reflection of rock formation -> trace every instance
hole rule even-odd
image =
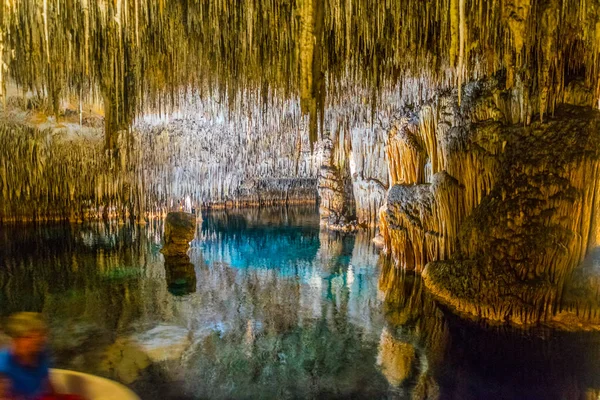
[[[172,212],[167,215],[165,223],[164,241],[164,245],[161,251],[165,256],[184,256],[189,248],[189,243],[194,239],[196,228],[196,216],[192,214],[183,212]]]
[[[435,399],[440,397],[438,384],[435,380],[435,374],[442,364],[445,351],[448,344],[448,334],[442,314],[418,277],[397,269],[390,261],[384,259],[379,282],[379,290],[383,300],[386,324],[380,339],[378,363],[391,386],[410,392],[412,399]]]
[[[175,295],[183,295],[195,292],[196,288],[196,277],[194,266],[191,262],[187,252],[189,248],[189,243],[194,239],[196,230],[196,216],[192,214],[183,212],[172,212],[167,215],[165,223],[164,234],[164,245],[161,251],[164,255],[165,259],[166,279],[169,292]]]
[[[384,302],[386,325],[381,336],[378,360],[382,371],[390,383],[404,392],[405,397],[415,399],[447,399],[466,400],[488,398],[520,399],[524,398],[539,399],[556,398],[577,400],[595,393],[600,385],[600,358],[597,336],[586,333],[551,332],[546,330],[525,333],[521,330],[509,327],[488,327],[463,320],[440,310],[419,276],[395,268],[391,263],[384,263],[380,277],[379,286]]]
[[[415,347],[409,343],[400,341],[393,337],[391,333],[385,327],[381,335],[378,358],[377,363],[381,368],[384,375],[390,384],[395,387],[399,387],[406,381],[413,376],[416,362]]]
[[[184,255],[182,256],[165,256],[165,265],[167,286],[170,293],[174,295],[183,295],[195,292],[196,290],[196,275],[194,266],[190,261],[189,256]]]

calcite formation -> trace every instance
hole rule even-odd
[[[310,154],[308,139],[302,140],[301,132],[290,133],[288,125],[273,121],[273,125],[234,127],[223,119],[223,110],[208,104],[190,110],[188,114],[169,121],[140,120],[133,131],[117,138],[117,154],[105,152],[101,116],[87,111],[81,124],[73,109],[58,122],[33,105],[28,109],[14,98],[15,103],[7,105],[0,131],[0,222],[69,220],[73,222],[100,219],[134,219],[141,222],[163,217],[169,209],[188,198],[193,207],[262,206],[276,204],[316,203],[316,173],[319,163],[317,154]]]
[[[508,320],[521,324],[530,324],[542,321],[551,323],[562,308],[561,301],[576,269],[598,243],[596,193],[600,138],[598,127],[600,116],[597,111],[563,106],[544,124],[534,123],[529,128],[511,127],[504,132],[507,143],[501,157],[497,183],[466,220],[460,231],[460,249],[450,260],[433,262],[427,266],[425,278],[432,290],[459,310],[494,320]],[[566,307],[581,324],[598,324],[595,308],[597,303],[596,293],[590,293],[588,307]]]
[[[334,146],[331,140],[325,139],[323,145],[323,158],[324,162],[320,170],[318,184],[320,199],[320,215],[322,224],[332,227],[337,225],[341,229],[355,219],[355,210],[354,197],[352,191],[352,182],[350,176],[349,166],[344,156],[339,156],[340,149],[336,146]],[[335,161],[345,160],[341,163]]]
[[[298,1],[294,2],[262,0],[240,4],[227,0],[209,4],[197,1],[170,1],[138,0],[132,1],[46,0],[40,5],[37,0],[4,3],[0,21],[0,47],[2,54],[0,84],[5,94],[5,84],[14,81],[27,90],[43,93],[50,110],[58,111],[65,98],[102,102],[107,117],[105,146],[112,151],[114,135],[127,130],[133,119],[151,110],[163,111],[176,109],[180,104],[178,94],[192,86],[206,98],[216,94],[238,111],[256,101],[270,108],[269,114],[277,114],[277,98],[294,96],[301,99],[303,111],[311,116],[311,142],[318,140],[317,118],[323,127],[327,105],[347,96],[345,85],[367,82],[372,91],[369,101],[376,108],[382,97],[382,89],[400,85],[405,99],[426,101],[436,89],[454,87],[502,71],[506,72],[506,88],[522,87],[523,122],[533,117],[530,110],[537,101],[540,119],[552,113],[573,71],[581,70],[598,99],[599,10],[595,2],[548,0],[539,5],[532,0],[513,0],[500,2],[455,0],[376,2],[357,0]],[[539,95],[533,102],[529,94],[535,87]]]
[[[399,267],[423,272],[427,286],[442,300],[458,311],[497,321],[506,321],[526,325],[541,322],[556,325],[591,328],[597,324],[595,283],[580,276],[590,276],[576,269],[598,243],[596,199],[600,112],[580,105],[567,104],[557,107],[553,115],[527,126],[513,124],[509,113],[511,100],[491,81],[465,91],[460,105],[448,95],[420,109],[416,116],[402,117],[390,137],[388,152],[392,182],[397,182],[388,192],[386,205],[381,212],[381,229],[388,250]],[[578,99],[580,95],[570,95],[567,99]],[[572,284],[573,272],[579,281]]]
[[[164,225],[164,243],[161,252],[164,256],[165,264],[167,286],[169,291],[175,295],[185,295],[196,291],[196,276],[194,268],[187,253],[190,247],[190,243],[195,237],[197,216],[193,214],[184,212],[171,212],[167,214]]]
[[[196,232],[196,217],[194,214],[183,212],[170,212],[167,216],[165,221],[164,236],[164,244],[161,251],[166,257],[181,256],[186,255],[190,242],[194,239]]]
[[[388,193],[385,206],[381,210],[381,231],[389,251],[399,266],[420,272],[429,261],[446,259],[455,252],[459,228],[463,220],[490,190],[496,178],[497,156],[502,150],[503,143],[499,135],[503,114],[498,109],[503,106],[499,96],[496,82],[490,81],[468,86],[460,107],[455,93],[445,93],[417,110],[407,110],[392,127],[388,138],[387,155],[392,186]]]

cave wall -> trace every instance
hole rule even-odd
[[[0,199],[0,221],[58,220],[67,219],[74,221],[105,218],[114,219],[136,218],[140,221],[160,215],[170,209],[177,208],[189,196],[192,206],[224,207],[281,204],[315,203],[317,199],[316,178],[319,161],[317,153],[311,153],[307,141],[302,139],[302,131],[290,129],[285,123],[278,125],[280,130],[249,122],[244,126],[234,125],[222,114],[193,112],[171,119],[148,117],[137,122],[133,129],[121,131],[115,139],[115,151],[105,151],[102,115],[86,113],[81,125],[76,111],[67,109],[58,121],[41,111],[8,104],[0,129]]]
[[[593,254],[598,242],[597,198],[599,121],[600,111],[587,106],[585,90],[579,81],[573,81],[565,89],[564,99],[543,122],[536,121],[524,126],[513,114],[519,110],[514,94],[504,89],[501,81],[490,79],[464,85],[460,102],[457,91],[445,92],[417,109],[411,109],[401,116],[390,132],[387,149],[387,156],[392,184],[381,212],[381,230],[386,248],[398,268],[424,273],[426,286],[441,300],[459,312],[496,321],[507,321],[522,325],[545,323],[555,326],[597,329],[597,283],[591,268],[580,267],[586,257]]]

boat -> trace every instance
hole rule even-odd
[[[93,375],[74,371],[59,369],[50,369],[50,378],[54,388],[59,393],[67,393],[81,396],[87,400],[142,400],[136,394],[125,386],[121,384],[111,380]]]

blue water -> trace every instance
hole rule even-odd
[[[206,212],[186,260],[166,263],[160,252],[163,226],[76,225],[0,227],[0,317],[21,310],[43,311],[51,327],[51,349],[55,365],[105,376],[129,385],[145,399],[270,399],[303,398],[520,399],[596,399],[600,393],[600,338],[598,334],[571,334],[542,330],[519,331],[506,327],[489,328],[457,318],[435,302],[418,277],[398,271],[371,245],[371,234],[342,235],[320,231],[315,208],[272,209]]]

